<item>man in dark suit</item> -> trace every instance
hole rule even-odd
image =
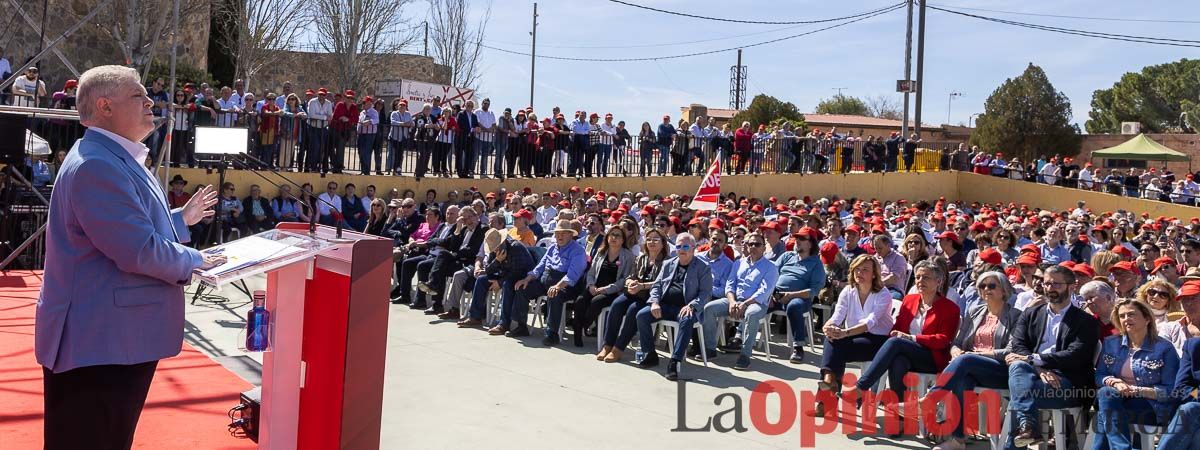
[[[455,135],[455,168],[460,178],[470,178],[472,169],[474,165],[473,139],[474,139],[472,130],[478,125],[478,120],[474,112],[474,102],[469,100],[465,103],[463,111],[459,112],[456,118],[457,126],[457,132]]]
[[[441,299],[446,287],[446,278],[473,263],[482,245],[485,230],[474,208],[463,208],[460,213],[458,223],[451,234],[443,238],[436,238],[429,241],[429,247],[439,247],[443,249],[434,259],[429,271],[422,277],[418,269],[419,284],[418,289],[434,297],[425,313],[431,315],[441,314],[444,310]]]
[[[251,185],[249,196],[245,197],[242,201],[248,230],[252,234],[271,229],[274,225],[274,213],[269,202],[266,198],[261,196],[261,188],[257,185]]]
[[[393,239],[395,248],[408,243],[410,237],[419,227],[424,220],[424,213],[418,213],[414,199],[409,198],[404,200],[394,199],[390,202],[389,208],[394,208],[395,212],[395,218],[389,225],[385,234]],[[434,205],[433,209],[440,211],[438,207]]]
[[[393,288],[390,294],[393,304],[408,304],[415,309],[424,309],[426,304],[420,296],[414,301],[410,297],[413,274],[427,273],[435,256],[444,250],[440,248],[429,247],[429,241],[417,243],[409,243],[405,259],[395,262],[395,270],[397,278],[397,286]],[[452,205],[445,209],[445,219],[432,234],[430,240],[448,237],[453,230],[459,214],[459,207]]]
[[[1090,403],[1090,393],[1094,388],[1095,360],[1099,338],[1099,322],[1090,314],[1074,306],[1071,301],[1071,287],[1076,281],[1075,273],[1065,267],[1056,265],[1047,268],[1040,283],[1042,288],[1041,303],[1022,312],[1011,334],[1010,351],[1004,358],[1009,370],[1010,412],[1013,416],[1013,430],[1007,443],[1007,448],[1023,448],[1040,441],[1038,411],[1044,408],[1060,408]]]

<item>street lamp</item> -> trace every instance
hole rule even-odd
[[[973,126],[973,119],[976,117],[981,115],[981,113],[974,113],[969,116],[968,127],[968,128],[972,128]]]
[[[950,124],[951,106],[952,100],[956,97],[962,96],[963,94],[957,91],[953,91],[949,94],[947,112],[947,117],[946,124],[948,125]]]

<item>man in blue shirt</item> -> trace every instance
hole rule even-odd
[[[710,247],[708,251],[702,254],[696,256],[708,264],[712,273],[713,285],[711,292],[711,299],[715,299],[723,297],[725,292],[725,287],[728,280],[729,274],[732,269],[734,262],[725,255],[724,251],[728,244],[728,233],[722,228],[710,228]],[[700,353],[696,351],[697,356]]]
[[[778,258],[776,262],[779,268],[779,274],[774,303],[785,308],[792,332],[793,353],[789,362],[796,364],[802,363],[805,353],[803,349],[807,336],[807,330],[810,325],[805,319],[805,315],[811,308],[813,296],[826,284],[826,274],[818,254],[817,231],[809,227],[804,227],[794,234],[795,240],[794,251],[786,252]]]
[[[726,291],[724,299],[714,300],[705,305],[703,315],[706,346],[716,342],[719,320],[726,317],[741,321],[738,333],[723,349],[727,351],[736,351],[740,353],[737,361],[733,367],[737,370],[749,370],[750,358],[755,342],[759,325],[768,312],[768,304],[778,280],[778,268],[763,256],[766,241],[760,232],[752,232],[743,239],[747,254],[735,263],[726,283]]]
[[[590,135],[591,127],[587,120],[587,116],[586,111],[580,111],[577,117],[570,125],[572,136],[572,142],[570,150],[568,165],[568,174],[579,179],[584,171],[584,155],[587,154],[590,144]]]
[[[558,332],[565,302],[578,297],[583,286],[582,280],[587,266],[587,260],[584,249],[574,238],[578,234],[570,220],[564,219],[558,221],[554,230],[555,246],[549,248],[546,253],[524,279],[515,283],[514,288],[518,294],[515,304],[524,308],[528,308],[528,300],[544,295],[548,297],[549,308],[543,344],[547,346],[556,345],[560,339]],[[529,334],[527,327],[522,323],[518,328],[508,334],[512,336],[525,336]],[[524,319],[525,312],[516,310],[515,316]]]
[[[662,176],[666,173],[668,161],[668,157],[674,136],[677,134],[677,131],[671,123],[669,115],[663,115],[663,123],[658,126],[657,141],[659,149],[659,154],[658,175]]]
[[[1071,260],[1069,249],[1062,243],[1064,236],[1062,227],[1056,226],[1052,226],[1048,231],[1045,242],[1039,245],[1043,263],[1049,265],[1056,265],[1065,261]]]

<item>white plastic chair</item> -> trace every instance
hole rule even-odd
[[[660,320],[655,322],[655,333],[656,341],[662,328],[666,328],[667,332],[668,351],[673,353],[675,345],[675,336],[679,329],[679,325],[678,321],[668,320]],[[704,331],[702,321],[697,321],[692,325],[699,338],[700,350],[704,366],[708,367],[707,356],[707,352],[704,339]],[[647,351],[653,351],[652,349]]]
[[[782,310],[776,310],[769,314],[767,318],[779,316],[783,317],[786,325],[786,335],[788,348],[794,348],[794,340],[792,330],[792,325],[787,316],[786,311]],[[812,323],[811,312],[805,312],[803,316],[803,320],[807,321],[808,341],[810,349],[816,351],[815,342],[814,327]],[[767,335],[767,339],[770,339],[771,333],[768,326]],[[768,319],[768,324],[770,323],[770,319]]]
[[[763,316],[759,329],[760,336],[756,345],[761,343],[768,362],[773,358],[770,351],[769,332],[769,320],[772,315],[768,314]],[[726,321],[731,321],[737,323],[743,321],[727,317],[721,317],[718,323],[719,332],[718,335],[718,344],[723,346],[725,342],[724,333]]]
[[[531,311],[534,313],[533,326],[538,327],[539,325],[543,328],[548,327],[548,321],[542,319],[541,308],[545,304],[547,308],[547,314],[549,314],[548,296],[543,295],[536,298],[531,306]],[[567,309],[568,305],[564,304],[562,309],[560,323],[560,336],[562,335],[561,330],[567,329],[566,325]]]

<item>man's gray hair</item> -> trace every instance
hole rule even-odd
[[[1090,281],[1084,284],[1080,289],[1080,296],[1085,298],[1091,296],[1104,297],[1110,300],[1114,300],[1118,297],[1114,288],[1109,284],[1105,282],[1096,280],[1098,281]]]
[[[117,91],[126,83],[131,82],[140,85],[141,83],[139,74],[135,69],[117,65],[105,65],[95,67],[84,72],[79,79],[77,93],[77,107],[81,122],[88,121],[94,118],[97,113],[95,102],[100,98],[104,97],[111,98],[118,95]]]

